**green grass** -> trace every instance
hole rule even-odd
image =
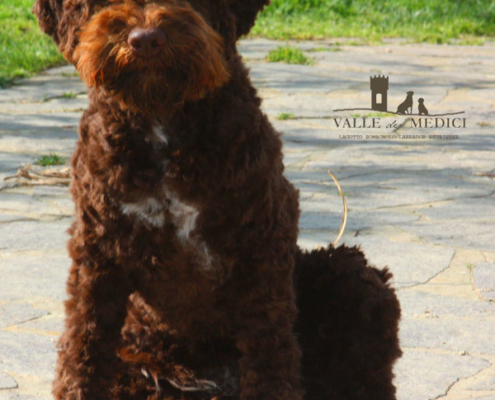
[[[12,82],[14,78],[26,77],[50,66],[57,65],[62,62],[62,58],[58,53],[50,38],[45,35],[41,32],[35,19],[31,12],[31,7],[35,0],[0,0],[0,88],[6,86]]]
[[[64,72],[63,71],[62,76],[71,78],[72,77],[78,77],[79,75],[77,71],[73,71],[75,72]]]
[[[331,47],[318,47],[306,50],[306,51],[311,53],[324,52],[335,52],[342,51],[341,47],[333,46]]]
[[[78,93],[70,91],[69,92],[65,92],[60,95],[53,95],[45,94],[42,100],[41,99],[42,104],[44,102],[52,101],[51,100],[59,98],[66,99],[74,99],[78,97],[78,95],[85,93],[83,92]]]
[[[379,1],[361,0],[272,0],[272,4],[263,11],[252,31],[251,36],[263,36],[276,39],[305,39],[349,37],[355,40],[341,43],[347,45],[358,45],[379,42],[384,38],[403,38],[415,42],[448,43],[471,45],[479,45],[495,37],[495,0],[383,0]],[[63,59],[49,38],[41,32],[31,11],[34,0],[0,0],[0,88],[12,83],[15,78],[26,77],[50,66],[61,64]],[[279,61],[293,60],[298,64],[306,57],[302,54],[288,57]]]
[[[39,157],[35,162],[36,165],[43,166],[43,167],[50,166],[62,165],[66,163],[66,159],[53,153],[52,154]]]
[[[295,115],[293,113],[287,112],[281,112],[277,117],[278,120],[290,120],[295,118]]]
[[[315,52],[313,53],[322,52],[328,52],[332,51],[332,49],[331,47],[327,47],[319,46],[321,47],[317,47],[305,50],[308,52]]]
[[[266,58],[268,62],[282,62],[290,64],[310,65],[313,62],[312,59],[304,55],[304,54],[300,49],[296,47],[292,47],[287,45],[288,46],[279,47],[269,52]]]
[[[77,98],[77,96],[78,94],[71,91],[72,92],[66,92],[61,95],[62,98],[71,99]]]
[[[272,0],[271,5],[264,10],[251,34],[277,39],[303,39],[333,37],[350,37],[363,39],[367,42],[377,42],[386,37],[397,37],[410,39],[417,42],[445,43],[455,39],[460,40],[464,44],[480,44],[479,37],[495,37],[495,2],[491,0],[393,0],[381,1],[359,0]]]

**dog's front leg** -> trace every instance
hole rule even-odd
[[[240,362],[241,380],[241,400],[302,400],[303,392],[301,388],[299,374],[301,353],[292,329],[293,323],[296,314],[291,278],[287,277],[285,282],[278,280],[268,283],[278,285],[280,290],[270,290],[269,286],[264,286],[268,281],[260,281],[261,285],[257,288],[257,292],[246,304],[241,305],[242,313],[241,329],[237,337],[237,346],[242,354]]]
[[[121,339],[121,330],[125,319],[127,302],[130,292],[129,282],[121,268],[113,264],[99,263],[93,260],[86,260],[80,263],[74,262],[71,268],[67,286],[69,298],[66,302],[66,328],[60,339],[56,376],[53,386],[53,394],[57,400],[107,400],[111,399],[110,389],[118,372],[118,359],[116,353],[116,349]]]

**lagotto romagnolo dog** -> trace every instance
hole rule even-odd
[[[244,400],[395,399],[392,366],[400,354],[396,333],[400,310],[394,291],[388,285],[389,273],[369,267],[362,253],[356,248],[328,248],[306,253],[297,248],[298,193],[283,175],[282,142],[260,109],[260,103],[236,48],[236,40],[250,29],[267,0],[38,0],[33,8],[42,29],[52,37],[67,60],[73,63],[90,89],[90,103],[81,120],[77,148],[72,159],[73,182],[71,188],[76,207],[76,219],[70,231],[69,251],[73,261],[67,284],[66,327],[60,339],[58,361],[53,390],[56,399],[77,400],[138,399],[239,399]]]
[[[397,114],[412,114],[413,102],[413,98],[414,92],[412,91],[408,91],[407,94],[406,99],[399,105],[397,110]]]

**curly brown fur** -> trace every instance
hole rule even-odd
[[[210,399],[214,396],[235,397],[245,400],[300,400],[304,392],[300,381],[301,353],[293,329],[296,316],[293,271],[297,251],[298,193],[283,175],[282,142],[260,109],[260,102],[235,47],[238,36],[248,30],[265,1],[203,0],[38,0],[33,9],[46,33],[50,34],[68,60],[74,63],[90,87],[90,103],[81,120],[78,145],[72,159],[73,183],[71,187],[77,214],[70,233],[69,251],[73,261],[69,276],[66,327],[61,339],[54,390],[55,399],[99,400],[113,398],[144,398],[150,394],[156,398]],[[129,39],[136,32],[156,30],[166,39],[152,57],[143,57]]]
[[[400,316],[400,307],[394,292],[388,284],[391,274],[387,269],[379,270],[369,266],[363,254],[359,249],[342,246],[336,249],[332,247],[308,252],[297,251],[294,275],[297,303],[299,311],[294,330],[303,351],[302,366],[302,378],[306,392],[305,399],[312,400],[334,399],[339,400],[395,400],[395,388],[392,383],[392,366],[401,353],[398,341],[398,323]],[[122,357],[127,366],[127,374],[121,379],[122,399],[133,392],[133,399],[159,398],[155,390],[160,386],[162,398],[200,400],[213,399],[230,400],[239,399],[237,362],[240,356],[233,341],[207,341],[194,347],[169,335],[166,328],[139,299],[134,299],[129,305],[129,315],[125,329],[125,347],[127,354]],[[174,389],[170,382],[183,382],[173,368],[190,371],[196,379],[215,382],[217,386],[186,393]],[[136,362],[132,355],[148,356],[148,360]],[[155,379],[145,378],[143,371],[149,371]],[[184,383],[194,387],[194,382],[190,379]]]
[[[69,249],[73,262],[69,277],[66,330],[61,339],[54,393],[57,399],[107,399],[123,366],[117,354],[122,342],[121,332],[127,313],[127,298],[136,292],[159,316],[177,337],[193,346],[206,340],[234,340],[241,354],[239,364],[242,399],[300,399],[302,392],[299,380],[300,353],[292,328],[296,313],[292,281],[293,257],[296,247],[298,211],[297,191],[283,176],[281,141],[259,109],[260,102],[236,51],[234,17],[225,2],[195,1],[111,1],[67,0],[63,4],[42,2],[34,6],[44,28],[56,38],[68,59],[75,62],[83,77],[95,85],[90,94],[90,106],[81,119],[79,142],[72,160],[74,178],[72,189],[77,215],[72,228]],[[130,30],[135,27],[162,29],[170,42],[160,57],[146,62],[129,55],[122,23]],[[166,68],[187,71],[187,80],[169,78]],[[167,99],[181,96],[173,108]],[[129,73],[137,75],[135,79],[119,79]],[[224,41],[221,53],[219,33]]]
[[[263,10],[264,7],[270,3],[270,0],[226,0],[229,6],[235,17],[236,23],[236,32],[237,38],[248,33],[254,25],[257,16],[259,12]]]
[[[299,317],[295,327],[303,353],[302,370],[308,399],[314,400],[333,399],[338,400],[361,399],[374,399],[391,400],[395,399],[395,388],[392,382],[393,376],[392,366],[401,355],[398,339],[398,322],[400,318],[400,306],[394,291],[387,283],[392,276],[388,269],[380,270],[369,266],[364,255],[359,249],[342,246],[336,249],[330,248],[317,250],[310,252],[298,252],[296,258],[296,287],[298,302]]]
[[[166,1],[146,4],[142,7],[137,7],[130,0],[104,8],[95,14],[79,33],[79,43],[72,57],[77,66],[82,79],[90,86],[104,86],[114,99],[118,99],[120,107],[147,114],[153,117],[160,114],[160,108],[168,108],[180,106],[187,100],[195,100],[203,98],[205,94],[224,84],[229,78],[228,68],[222,54],[222,39],[188,3],[177,3]],[[166,33],[166,45],[158,56],[151,59],[144,59],[136,55],[126,40],[135,27],[142,29],[159,29]]]

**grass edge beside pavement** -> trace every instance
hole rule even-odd
[[[31,76],[40,71],[52,66],[62,65],[64,62],[63,57],[59,54],[55,45],[49,37],[42,33],[34,16],[31,11],[34,0],[1,0],[0,7],[0,88],[11,85],[15,79]]]
[[[380,43],[384,38],[402,38],[413,42],[446,43],[469,45],[480,45],[486,41],[495,39],[495,2],[491,0],[465,0],[461,1],[445,0],[392,0],[385,2],[371,2],[367,0],[272,0],[272,4],[262,12],[248,37],[262,37],[281,40],[293,40],[353,37],[356,45]],[[44,69],[66,63],[51,39],[41,32],[31,10],[34,0],[1,0],[0,7],[0,89],[13,83],[15,79],[31,76]],[[303,59],[299,59],[296,63],[306,63]]]

